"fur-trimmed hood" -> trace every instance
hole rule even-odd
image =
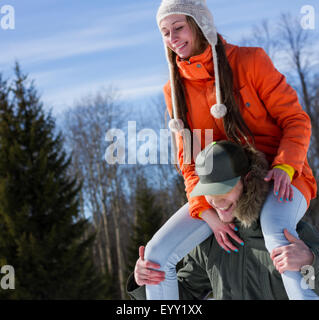
[[[236,208],[233,213],[235,217],[239,220],[244,227],[250,227],[259,217],[261,209],[269,191],[269,182],[266,182],[264,179],[267,174],[269,169],[269,165],[263,153],[260,152],[253,148],[247,145],[243,147],[248,156],[250,162],[251,170],[248,174],[244,179],[244,186],[243,193],[238,201]]]

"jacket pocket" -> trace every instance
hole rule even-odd
[[[245,118],[247,118],[251,120],[259,120],[266,119],[267,117],[267,111],[263,103],[259,98],[257,92],[252,89],[246,84],[244,86],[239,89],[240,110],[245,120]]]

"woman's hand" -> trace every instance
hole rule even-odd
[[[139,249],[139,258],[136,263],[134,271],[134,275],[135,281],[139,286],[146,285],[156,285],[163,281],[165,278],[165,272],[161,271],[153,270],[151,269],[156,269],[161,267],[157,264],[146,260],[145,262],[144,257],[145,246],[140,246]]]
[[[283,170],[279,168],[272,168],[268,173],[264,180],[270,182],[273,178],[274,182],[274,195],[278,197],[278,201],[292,201],[293,199],[293,190],[291,186],[291,183],[289,175]]]
[[[209,209],[204,211],[201,216],[204,221],[208,224],[213,231],[216,240],[221,247],[229,253],[231,249],[232,250],[238,253],[238,250],[231,242],[228,237],[229,236],[242,245],[244,245],[243,241],[238,237],[234,231],[238,231],[236,227],[233,223],[225,223],[220,220],[217,213],[213,209]]]

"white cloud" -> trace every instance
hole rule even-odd
[[[111,85],[119,91],[119,100],[132,100],[150,96],[161,92],[164,84],[160,76],[151,74],[153,75],[147,75],[143,77],[129,77],[114,79],[111,82],[103,80],[92,82],[88,82],[61,88],[55,88],[49,91],[47,90],[42,96],[42,100],[46,107],[53,107],[54,112],[59,112],[66,108],[71,106],[77,101],[85,96],[95,93],[101,89],[107,88]],[[47,77],[51,78],[50,72],[39,74],[37,79]],[[64,73],[61,69],[60,76]]]
[[[83,28],[83,18],[72,17],[72,28],[65,29],[63,25],[53,33],[38,38],[25,36],[24,31],[17,29],[12,37],[1,45],[6,49],[0,51],[0,68],[12,63],[16,59],[24,64],[31,63],[36,63],[55,60],[74,56],[139,45],[154,39],[154,32],[155,28],[150,28],[147,22],[148,28],[143,28],[143,22],[154,15],[151,9],[138,10],[139,8],[135,6],[135,11],[129,10],[122,10],[118,12],[93,11],[86,17],[88,22]],[[33,22],[25,17],[23,25],[27,25]]]
[[[111,38],[110,33],[102,29],[95,28],[91,29],[87,29],[60,34],[55,35],[49,38],[36,39],[32,41],[8,44],[6,46],[6,50],[2,50],[0,53],[0,64],[11,64],[15,58],[23,63],[30,63],[54,60],[84,54],[94,53],[95,52],[143,44],[145,42],[152,39],[152,33],[146,33],[114,38]]]
[[[73,68],[69,67],[70,68],[55,68],[54,70],[50,70],[38,72],[33,72],[29,74],[29,78],[35,80],[36,85],[38,86],[44,87],[48,85],[52,85],[52,82],[56,80],[56,79],[60,79],[71,78],[74,72]]]

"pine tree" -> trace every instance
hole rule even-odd
[[[144,247],[147,243],[161,226],[162,218],[163,217],[160,206],[156,202],[156,197],[153,190],[148,186],[147,180],[143,176],[139,176],[136,181],[135,204],[135,221],[134,225],[130,244],[128,250],[128,257],[127,272],[128,274],[133,271],[136,262],[139,256],[138,251],[139,246],[144,245]]]
[[[88,221],[79,217],[79,193],[81,186],[76,177],[68,177],[67,169],[71,161],[63,150],[63,140],[61,133],[55,134],[55,122],[50,111],[47,116],[44,111],[33,82],[21,72],[17,62],[14,69],[15,78],[10,85],[0,77],[0,266],[7,265],[13,266],[15,273],[15,289],[4,290],[0,288],[0,298],[5,299],[88,299],[103,298],[105,288],[93,265],[90,250],[95,235],[85,238],[84,234],[88,227]]]

